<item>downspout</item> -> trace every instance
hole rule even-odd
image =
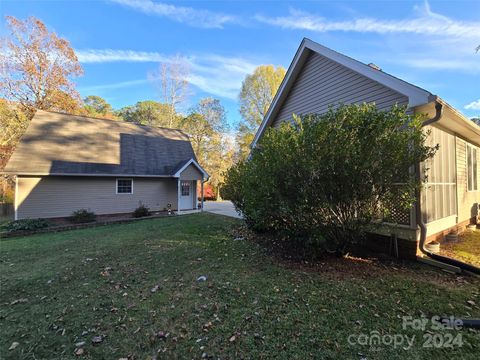
[[[476,274],[480,274],[480,268],[474,266],[463,262],[433,253],[425,249],[425,245],[427,230],[426,224],[424,223],[421,208],[421,188],[419,187],[416,192],[416,198],[417,198],[415,211],[416,213],[416,221],[420,229],[420,237],[419,248],[422,253],[433,259],[459,268]],[[443,105],[439,102],[435,100],[435,110],[436,112],[434,117],[423,122],[422,126],[430,125],[440,120],[443,112]],[[420,163],[415,164],[416,179],[418,183],[421,183],[420,171],[421,173]]]

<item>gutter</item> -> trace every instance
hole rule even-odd
[[[424,223],[421,208],[421,190],[419,187],[416,193],[416,198],[417,198],[415,210],[417,223],[420,228],[420,239],[419,248],[422,253],[431,258],[440,262],[460,268],[462,270],[477,274],[480,274],[480,268],[474,266],[451,258],[435,254],[425,249],[425,245],[427,230],[426,224]],[[435,110],[436,112],[434,117],[423,122],[422,127],[439,121],[443,113],[443,104],[436,100],[435,101]],[[420,172],[420,163],[416,163],[415,168],[416,180],[421,183]]]

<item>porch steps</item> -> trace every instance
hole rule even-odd
[[[428,257],[417,256],[417,261],[433,266],[438,267],[447,272],[454,273],[461,273],[462,271],[459,267],[441,262],[430,258]]]

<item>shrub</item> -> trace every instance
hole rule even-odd
[[[9,233],[20,231],[31,231],[48,227],[51,224],[47,220],[43,219],[23,219],[21,220],[11,221],[2,227],[2,231]]]
[[[151,215],[150,210],[150,209],[143,204],[141,204],[134,210],[133,215],[133,217],[136,218],[149,216]]]
[[[436,149],[425,145],[426,135],[421,128],[421,118],[407,115],[404,108],[394,107],[388,112],[377,111],[374,105],[357,105],[341,106],[321,115],[311,114],[300,119],[295,117],[293,123],[283,124],[277,129],[269,129],[251,154],[249,160],[240,162],[227,171],[222,197],[231,199],[237,209],[242,212],[247,223],[254,230],[271,232],[298,249],[307,247],[313,251],[343,254],[358,241],[379,217],[379,209],[383,209],[382,204],[395,203],[399,208],[407,209],[413,205],[418,184],[414,177],[409,175],[409,168],[414,164],[432,157]]]
[[[5,192],[1,194],[0,195],[0,203],[13,204],[14,202],[14,190],[11,188],[7,188]]]
[[[70,221],[77,224],[84,223],[92,222],[96,220],[96,216],[95,213],[90,211],[86,209],[81,209],[74,211],[70,217]]]

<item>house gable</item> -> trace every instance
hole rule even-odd
[[[208,180],[209,176],[207,172],[200,166],[196,160],[192,158],[185,162],[180,163],[177,168],[173,176],[185,180],[201,180],[203,179]]]
[[[278,111],[278,115],[272,119],[272,126],[277,126],[282,122],[291,121],[293,114],[301,115],[312,113],[325,113],[331,105],[359,103],[375,103],[380,110],[386,110],[395,104],[402,105],[408,105],[408,97],[348,68],[312,51],[304,64],[296,80]]]
[[[272,126],[273,122],[277,125],[294,113],[305,114],[313,110],[322,112],[324,108],[340,102],[351,103],[367,101],[374,101],[379,103],[382,107],[387,108],[389,102],[393,103],[406,104],[411,109],[417,106],[428,103],[436,98],[430,92],[376,69],[305,38],[300,45],[276,94],[259,128],[251,145],[252,149],[262,136],[268,126]],[[299,78],[303,74],[304,82]],[[376,95],[371,91],[378,91]],[[321,77],[325,77],[325,82]]]
[[[202,180],[202,179],[204,175],[193,163],[189,165],[181,172],[180,177],[181,180]]]

